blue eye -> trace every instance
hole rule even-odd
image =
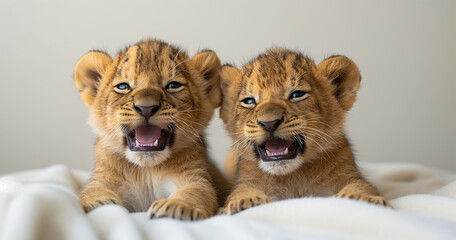
[[[126,83],[121,83],[115,86],[115,87],[120,90],[126,90],[130,89],[130,85]]]
[[[181,87],[182,86],[184,85],[180,83],[175,81],[173,81],[169,83],[168,84],[166,87],[168,89],[177,89]]]
[[[254,98],[246,98],[241,101],[242,102],[247,105],[255,104],[256,103]]]
[[[291,93],[289,99],[293,99],[303,97],[306,93],[306,92],[298,90],[299,91],[295,91]]]

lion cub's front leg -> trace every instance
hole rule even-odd
[[[184,200],[176,199],[162,199],[154,201],[148,211],[150,218],[157,218],[168,217],[181,220],[186,220],[190,221],[197,220],[201,220],[209,217],[211,214],[203,209],[195,207],[190,203]]]
[[[191,221],[204,219],[213,216],[218,207],[217,198],[216,193],[211,183],[202,177],[201,179],[196,179],[190,180],[191,184],[185,185],[172,194],[169,198],[156,200],[151,205],[148,211],[150,218],[157,218],[168,217],[181,220],[189,220]]]
[[[384,197],[380,196],[377,192],[371,185],[366,182],[359,180],[360,181],[350,183],[341,189],[335,196],[337,197],[358,200],[378,205],[380,205],[392,208],[390,204]]]
[[[271,202],[271,200],[263,191],[244,185],[239,185],[228,198],[227,203],[224,208],[222,212],[224,214],[234,214],[246,209],[257,206],[267,203]]]
[[[87,213],[101,206],[111,204],[121,205],[123,203],[118,196],[114,192],[107,188],[94,181],[88,183],[84,190],[79,194],[80,198],[81,204],[85,212]]]

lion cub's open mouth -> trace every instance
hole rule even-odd
[[[172,130],[166,130],[154,125],[141,125],[131,131],[126,137],[128,147],[132,151],[160,151],[164,150],[167,144],[168,144],[173,133],[172,128],[169,128]]]
[[[302,151],[302,147],[295,141],[290,141],[278,138],[273,137],[268,139],[261,145],[257,146],[257,150],[262,160],[267,162],[269,161],[273,161],[288,160],[296,158],[298,152]]]

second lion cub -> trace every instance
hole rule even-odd
[[[389,206],[388,202],[362,177],[356,167],[351,149],[343,131],[345,115],[354,102],[360,85],[360,73],[354,62],[343,56],[330,57],[318,65],[302,54],[284,49],[271,49],[244,66],[241,70],[228,66],[222,67],[222,90],[223,100],[220,114],[234,142],[232,150],[227,160],[228,172],[232,179],[237,176],[236,187],[228,198],[224,213],[233,214],[248,208],[272,201],[309,196],[323,196],[334,195],[338,197],[355,199],[381,205]]]

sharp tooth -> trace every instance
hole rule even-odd
[[[158,140],[157,138],[153,144],[153,146],[158,146]]]
[[[267,156],[271,156],[272,154],[267,150],[266,149]]]
[[[286,148],[283,154],[283,155],[287,155],[288,153],[288,148]]]
[[[135,144],[137,148],[139,145],[140,145],[138,141],[139,140],[135,140]]]

